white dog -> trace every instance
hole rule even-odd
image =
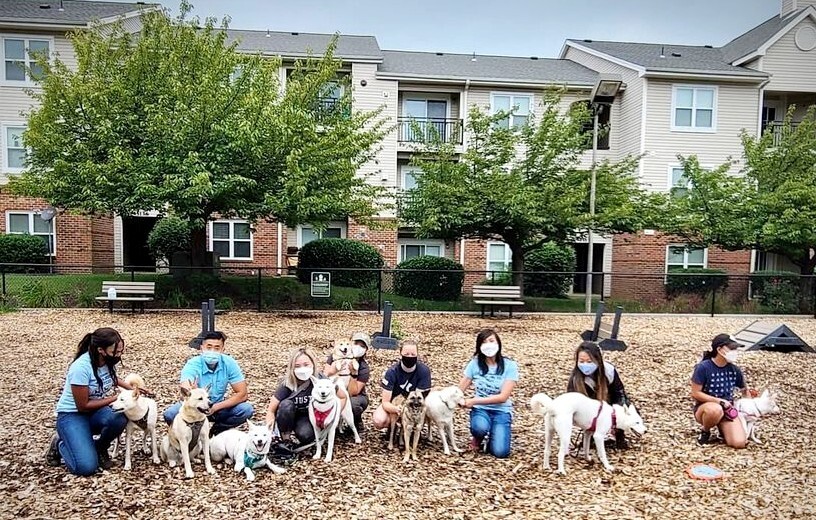
[[[611,472],[614,468],[609,463],[605,452],[604,440],[608,432],[614,428],[642,435],[647,431],[642,419],[633,405],[628,406],[612,405],[592,399],[580,393],[569,392],[552,399],[542,393],[534,395],[529,402],[532,411],[543,416],[545,425],[545,449],[543,467],[550,469],[550,455],[553,432],[558,434],[560,446],[558,454],[558,472],[565,475],[564,460],[569,448],[570,436],[574,424],[584,432],[583,450],[587,461],[591,460],[589,449],[590,445],[590,438],[594,439],[598,456],[605,469]]]
[[[142,451],[146,454],[150,453],[154,464],[160,464],[159,453],[157,449],[156,429],[157,421],[157,404],[154,400],[141,395],[140,389],[146,388],[144,381],[139,374],[131,373],[124,380],[132,386],[132,391],[122,391],[116,400],[110,405],[113,410],[124,413],[128,420],[125,436],[125,455],[124,470],[131,471],[131,452],[133,432],[139,429],[143,431],[142,444]],[[113,457],[118,454],[119,440],[117,437],[114,444]],[[149,435],[151,442],[151,451],[147,450],[147,439]]]
[[[760,418],[767,415],[780,413],[780,409],[776,403],[777,393],[771,391],[766,388],[758,398],[745,398],[737,399],[734,404],[739,413],[739,418],[746,432],[747,438],[760,445],[761,443],[756,434]]]
[[[344,386],[337,384],[337,378],[323,379],[317,379],[313,375],[311,379],[313,386],[309,407],[309,418],[315,433],[316,452],[312,459],[321,459],[323,443],[327,441],[327,447],[325,461],[331,463],[336,432],[342,420],[351,429],[354,435],[354,442],[360,444],[361,440],[355,426],[350,397]],[[345,395],[345,406],[340,410],[340,400],[337,394],[338,390]]]
[[[272,431],[264,424],[256,424],[251,421],[247,421],[248,427],[248,433],[232,429],[223,432],[210,439],[210,453],[212,462],[218,462],[229,460],[234,462],[234,471],[239,472],[243,471],[248,481],[253,481],[255,476],[252,470],[265,467],[277,474],[285,473],[284,469],[272,463],[268,458],[272,437]]]
[[[163,438],[161,448],[162,459],[168,461],[171,468],[175,467],[179,462],[183,462],[185,470],[185,478],[194,478],[190,459],[196,459],[198,455],[203,453],[206,471],[210,474],[216,474],[211,463],[209,445],[209,435],[210,425],[206,414],[210,411],[208,391],[210,387],[189,389],[182,387],[181,391],[184,397],[184,401],[167,434]]]
[[[456,445],[454,431],[454,419],[455,411],[457,407],[464,404],[464,394],[460,388],[456,386],[449,386],[439,390],[434,390],[428,393],[425,399],[426,415],[426,421],[429,427],[428,434],[429,442],[432,438],[432,432],[433,426],[436,426],[443,443],[443,450],[445,455],[451,454],[448,442],[448,435],[450,438],[450,444],[455,452],[463,452]]]

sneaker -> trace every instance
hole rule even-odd
[[[98,462],[99,468],[105,470],[109,470],[113,467],[113,463],[107,450],[108,449],[102,450],[97,447]]]
[[[61,455],[58,448],[59,438],[56,432],[52,434],[52,435],[49,441],[49,446],[46,452],[45,459],[46,457],[46,464],[51,467],[56,467],[60,466],[62,460]]]
[[[709,431],[701,431],[697,439],[698,444],[701,445],[709,444],[711,441],[711,432]]]

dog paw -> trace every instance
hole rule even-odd
[[[125,464],[123,468],[126,471],[130,471],[131,469],[131,465],[129,464]]]
[[[253,473],[249,473],[245,476],[247,477],[247,481],[251,482],[255,480],[255,476]]]
[[[317,453],[315,453],[315,455],[311,458],[314,460],[319,460],[321,458],[321,454]]]
[[[206,470],[208,474],[214,475],[215,473],[216,475],[216,470],[213,468],[211,467]]]
[[[171,468],[175,468],[177,465],[176,461],[171,460],[170,462],[169,460],[169,467]]]
[[[152,462],[157,465],[161,463],[161,460],[157,457],[152,459]]]
[[[610,472],[608,473],[613,473],[614,471],[614,466],[613,466],[609,465],[611,466],[606,466],[604,467],[605,471]]]
[[[194,478],[194,473],[192,472],[187,473],[186,471],[185,475],[185,479],[190,479]]]

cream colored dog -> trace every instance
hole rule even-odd
[[[450,439],[450,445],[456,453],[463,452],[456,445],[454,431],[454,418],[457,407],[464,404],[464,394],[460,388],[456,386],[450,386],[439,390],[434,390],[430,392],[425,399],[426,417],[426,422],[428,425],[428,440],[432,440],[432,434],[433,426],[436,426],[443,443],[443,451],[445,455],[450,455],[451,453],[448,443],[448,435]]]
[[[216,474],[211,462],[209,444],[209,435],[210,425],[206,414],[210,411],[208,391],[210,387],[188,389],[182,386],[181,390],[184,397],[184,401],[167,434],[163,438],[161,451],[162,459],[167,461],[172,469],[181,461],[184,465],[185,471],[185,478],[194,478],[190,459],[196,459],[198,455],[203,453],[206,471],[210,474]]]
[[[132,391],[122,391],[111,406],[113,410],[124,413],[128,420],[125,436],[125,453],[124,470],[131,471],[131,453],[133,433],[139,429],[143,431],[142,442],[142,451],[146,454],[151,453],[153,464],[160,464],[160,459],[157,444],[156,434],[157,416],[157,405],[155,401],[141,394],[141,389],[146,388],[144,381],[139,374],[131,373],[124,380],[131,385]],[[113,457],[117,456],[119,445],[119,438],[114,442]],[[151,451],[147,450],[147,439],[149,435],[151,442]]]
[[[359,369],[359,362],[354,356],[354,343],[347,339],[338,339],[331,343],[333,348],[332,355],[332,363],[337,372],[338,382],[348,389],[350,379],[352,374],[356,374]]]

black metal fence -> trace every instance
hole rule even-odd
[[[214,297],[218,309],[255,311],[317,309],[336,310],[381,310],[385,301],[392,301],[395,310],[446,311],[479,311],[481,306],[474,302],[472,291],[474,285],[523,285],[524,312],[584,312],[587,272],[432,271],[385,269],[324,269],[298,270],[288,267],[267,268],[223,266],[216,268],[64,265],[0,264],[0,311],[23,307],[105,307],[107,303],[96,299],[102,295],[102,281],[139,281],[156,283],[154,299],[146,304],[147,308],[197,309],[202,301]],[[804,314],[816,316],[816,277],[789,273],[725,275],[647,272],[592,272],[593,301],[603,300],[609,305],[622,305],[627,312],[733,314]]]

